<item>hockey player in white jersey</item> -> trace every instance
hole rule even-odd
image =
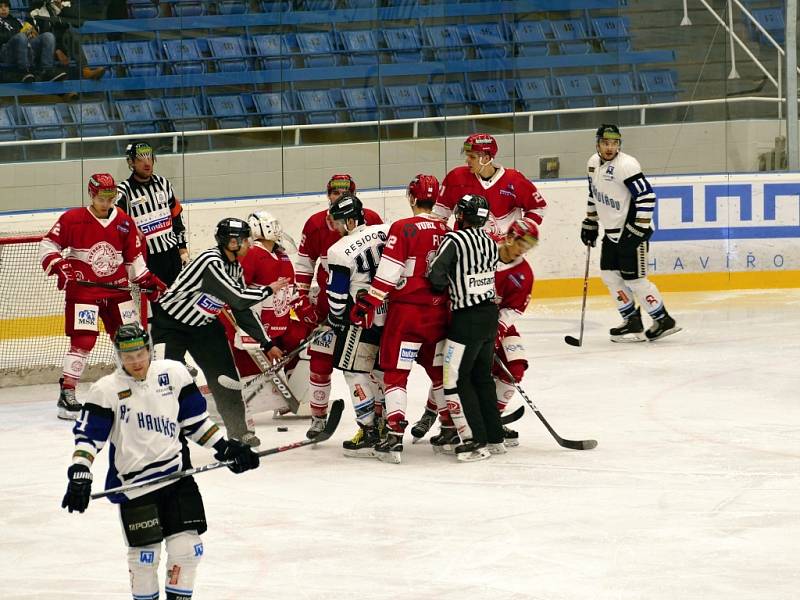
[[[171,360],[151,360],[150,335],[137,323],[120,326],[114,341],[118,358],[118,368],[92,385],[74,429],[75,448],[68,472],[69,485],[61,507],[82,513],[88,506],[91,493],[91,466],[96,456],[106,443],[110,444],[106,489],[139,482],[191,468],[186,438],[215,451],[216,460],[233,460],[229,468],[237,474],[259,466],[259,457],[249,446],[236,440],[226,440],[216,424],[208,418],[205,401],[184,364]],[[204,552],[200,536],[207,528],[202,499],[193,477],[186,477],[110,495],[111,502],[119,504],[121,521],[129,548],[127,556],[133,599],[154,600],[160,597],[157,573],[163,539],[167,550],[166,600],[187,600],[192,596],[197,567]]]
[[[675,321],[667,312],[662,296],[656,286],[647,279],[647,263],[648,241],[653,232],[652,219],[656,202],[655,193],[642,172],[639,162],[632,156],[621,152],[621,135],[617,125],[603,123],[596,132],[596,153],[589,158],[587,167],[589,188],[587,215],[582,224],[581,241],[588,246],[594,246],[598,237],[599,223],[603,225],[604,233],[601,250],[601,277],[608,288],[624,321],[621,325],[610,330],[611,340],[617,342],[652,341],[680,331]],[[641,318],[640,305],[644,307],[653,320],[652,326],[645,333]]]
[[[376,371],[381,332],[386,316],[386,307],[382,304],[375,312],[374,322],[361,327],[351,323],[350,314],[360,295],[366,295],[378,266],[387,237],[388,224],[366,226],[362,202],[354,194],[345,193],[330,205],[329,213],[333,226],[343,237],[328,249],[329,278],[326,291],[330,307],[329,324],[337,332],[333,356],[334,368],[341,370],[349,386],[359,430],[353,439],[343,442],[344,455],[354,457],[375,457],[374,448],[379,439],[376,423],[376,403],[383,402],[382,375]]]

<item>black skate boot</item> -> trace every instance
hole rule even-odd
[[[415,443],[420,439],[424,437],[429,431],[435,422],[438,414],[426,407],[425,411],[421,418],[411,427],[411,434],[413,438],[412,443]]]
[[[519,446],[519,434],[518,432],[507,427],[503,426],[504,443],[506,447],[515,447]]]
[[[440,433],[430,439],[430,443],[434,452],[441,454],[453,454],[456,446],[460,443],[460,439],[456,430],[455,426],[446,426],[442,425],[441,428]]]
[[[485,444],[478,444],[472,440],[468,440],[456,447],[455,451],[457,458],[460,462],[473,462],[488,459],[491,455],[491,453]]]
[[[75,388],[65,388],[63,384],[63,378],[59,380],[60,388],[60,394],[57,403],[58,412],[57,413],[58,418],[65,420],[77,420],[83,406],[76,400]]]
[[[620,343],[640,342],[646,339],[643,335],[644,329],[641,318],[641,313],[638,307],[635,313],[626,319],[624,323],[617,327],[611,328],[609,332],[611,337],[611,341]]]
[[[400,464],[403,450],[402,440],[404,431],[408,423],[405,421],[398,422],[402,431],[397,431],[387,428],[387,432],[385,438],[375,445],[375,454],[377,458],[383,462],[395,464]]]
[[[327,424],[327,416],[323,416],[319,417],[312,415],[311,420],[311,424],[305,436],[309,439],[313,439],[317,437],[325,428]]]
[[[373,426],[365,426],[359,423],[359,430],[351,440],[347,440],[342,444],[344,455],[348,457],[363,457],[370,458],[375,456],[374,448],[378,440],[377,429]]]
[[[660,319],[656,319],[645,334],[648,341],[654,341],[681,331],[681,328],[677,326],[675,320],[665,311],[664,316]]]

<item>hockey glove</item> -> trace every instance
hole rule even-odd
[[[495,352],[497,353],[502,347],[502,343],[503,339],[507,336],[508,332],[508,327],[501,322],[498,325],[498,331],[497,335],[495,339]]]
[[[57,288],[60,290],[64,290],[69,282],[75,280],[75,275],[71,264],[65,260],[62,259],[54,263],[51,268],[50,275],[55,274],[57,278]]]
[[[66,493],[62,501],[62,508],[67,508],[71,514],[74,510],[82,514],[87,508],[90,500],[92,475],[88,467],[81,464],[72,464],[68,470],[68,476],[69,482]]]
[[[137,278],[134,282],[141,287],[150,290],[150,291],[145,294],[150,302],[156,302],[162,293],[167,289],[167,285],[163,282],[155,275],[151,271],[146,271],[144,274]]]
[[[260,459],[257,453],[254,452],[250,446],[236,439],[232,439],[226,440],[224,439],[217,442],[214,446],[216,451],[215,458],[220,461],[232,461],[227,467],[234,473],[239,474],[258,467],[260,463]]]
[[[313,304],[308,296],[304,294],[299,296],[292,304],[292,307],[298,319],[302,322],[308,325],[315,326],[319,323],[320,317],[315,304]]]
[[[644,228],[635,224],[627,223],[620,236],[618,243],[619,247],[631,250],[636,248],[643,242],[647,241],[652,236],[653,230],[650,228]]]
[[[594,247],[598,236],[599,229],[597,221],[587,218],[582,221],[581,236],[580,234],[581,240],[584,245]]]
[[[327,323],[333,330],[337,335],[341,335],[345,333],[348,326],[348,322],[342,317],[337,317],[332,314],[327,317]]]
[[[360,294],[350,312],[350,322],[354,325],[369,329],[374,322],[376,310],[383,302],[377,298],[369,294]]]

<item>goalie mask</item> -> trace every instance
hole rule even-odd
[[[261,239],[276,242],[281,242],[283,232],[280,222],[270,213],[266,211],[258,211],[248,216],[247,222],[251,230],[252,237],[256,240]]]

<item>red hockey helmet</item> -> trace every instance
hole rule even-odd
[[[343,193],[348,192],[355,195],[356,189],[356,185],[351,175],[347,174],[336,174],[332,176],[327,185],[327,194],[330,195],[333,190],[337,190]]]
[[[507,236],[513,236],[514,239],[522,239],[531,245],[533,245],[537,243],[539,239],[539,232],[536,223],[531,219],[527,217],[521,217],[523,218],[516,219],[510,226],[507,232]]]
[[[407,195],[417,200],[426,201],[435,201],[439,194],[439,181],[434,175],[418,174],[409,184],[407,190]]]
[[[498,149],[497,142],[491,135],[478,133],[469,136],[464,142],[462,150],[463,153],[471,152],[486,153],[491,159],[496,156]]]
[[[88,184],[88,192],[91,198],[100,195],[103,197],[115,197],[117,194],[117,189],[115,181],[112,175],[107,173],[101,173],[90,176]]]

